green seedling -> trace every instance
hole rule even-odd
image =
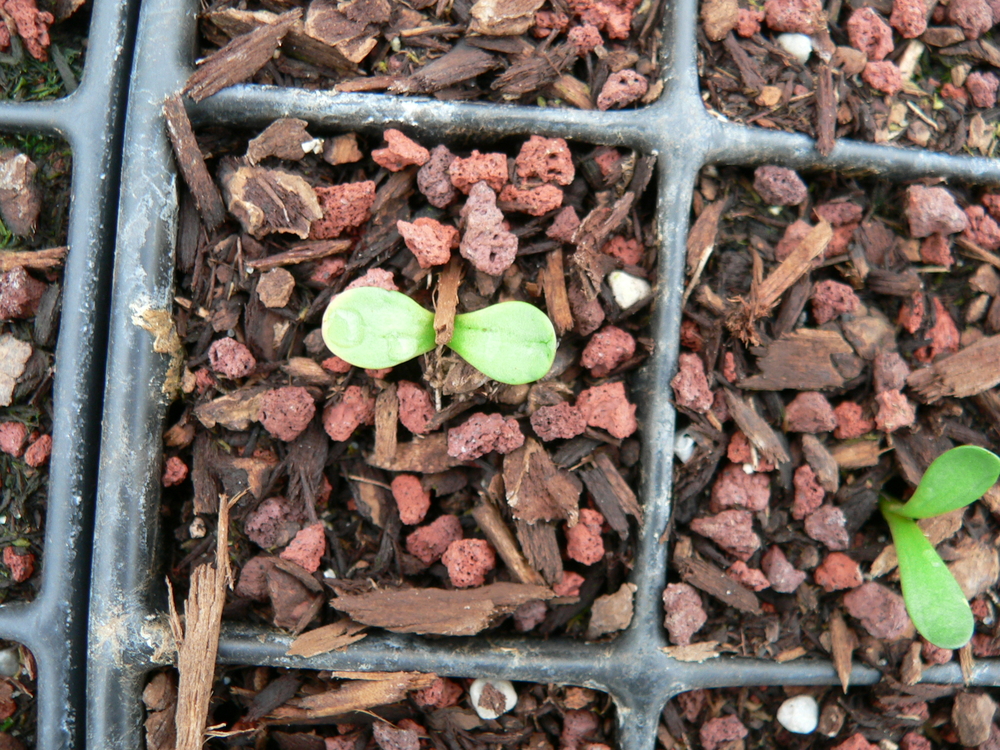
[[[337,295],[330,303],[323,316],[322,335],[329,350],[352,365],[368,369],[380,369],[394,366],[432,350],[435,346],[434,315],[404,294],[371,287],[361,287]],[[532,382],[544,377],[553,364],[557,344],[555,332],[547,316],[534,306],[523,302],[509,301],[455,317],[453,335],[448,345],[474,367],[496,381],[514,385]]]
[[[947,451],[931,463],[913,495],[905,504],[884,494],[878,505],[890,528],[896,550],[901,587],[906,608],[917,630],[927,641],[941,648],[954,649],[964,646],[972,636],[974,624],[972,612],[959,585],[914,519],[930,518],[964,507],[981,497],[1000,478],[1000,459],[990,451],[974,446],[962,446]]]

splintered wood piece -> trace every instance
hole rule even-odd
[[[233,431],[242,431],[248,429],[250,424],[258,420],[266,387],[257,386],[241,389],[199,405],[194,408],[194,415],[207,429],[214,429],[218,424]]]
[[[289,250],[263,258],[246,262],[245,267],[260,271],[267,271],[281,266],[292,265],[321,259],[329,256],[346,252],[352,248],[353,240],[318,240],[299,243],[292,246]]]
[[[766,84],[765,80],[753,58],[746,52],[737,40],[731,31],[723,40],[723,45],[730,55],[737,67],[743,82],[743,88],[745,93],[753,95],[759,94]]]
[[[917,524],[927,537],[933,547],[955,535],[961,527],[965,508],[960,508],[942,515],[917,521]],[[875,578],[880,577],[894,570],[898,564],[897,554],[894,544],[888,544],[881,552],[872,564],[870,570],[870,577]]]
[[[562,558],[557,538],[554,524],[542,522],[532,524],[522,521],[515,520],[516,534],[522,550],[530,565],[541,573],[548,584],[555,585],[561,581],[563,573]]]
[[[305,155],[302,145],[312,140],[306,129],[308,125],[306,121],[294,118],[282,118],[275,121],[256,137],[249,142],[246,153],[246,158],[249,163],[255,164],[270,156],[274,156],[280,159],[297,161],[302,159]]]
[[[478,525],[496,550],[518,582],[525,584],[544,585],[545,582],[539,572],[530,566],[522,553],[517,541],[502,517],[498,508],[489,499],[485,499],[473,508],[472,514]]]
[[[988,263],[997,268],[1000,268],[1000,256],[997,255],[983,248],[960,235],[956,237],[956,244],[964,251],[963,254],[981,261]]]
[[[476,588],[448,590],[430,588],[422,589],[383,590],[357,595],[340,595],[329,603],[332,608],[347,614],[355,621],[400,633],[448,635],[473,635],[489,627],[502,617],[510,614],[520,605],[533,600],[547,600],[555,597],[551,589],[543,586],[509,583],[496,583]]]
[[[309,658],[320,654],[342,649],[366,637],[365,626],[345,618],[337,622],[303,633],[294,640],[287,651],[285,656],[301,656]]]
[[[643,512],[636,496],[606,453],[598,452],[593,455],[594,464],[601,470],[615,494],[617,501],[625,513],[636,518],[641,528],[643,524]]]
[[[601,248],[610,234],[618,229],[630,216],[636,196],[635,192],[629,191],[609,207],[600,206],[590,211],[583,219],[574,236],[577,249],[570,258],[570,265],[579,270],[585,297],[589,300],[596,299],[605,277],[617,265],[613,257],[601,252]]]
[[[286,32],[303,17],[301,9],[297,8],[279,15],[273,24],[265,24],[234,38],[223,47],[200,62],[199,66],[189,78],[182,92],[198,102],[229,86],[248,80],[272,58]]]
[[[978,394],[1000,384],[1000,334],[981,339],[960,351],[934,363],[930,367],[916,370],[907,378],[907,383],[920,397],[931,403],[945,397],[964,398]]]
[[[606,634],[626,629],[631,623],[634,611],[633,598],[637,585],[630,583],[623,583],[617,592],[599,597],[595,600],[591,608],[591,614],[585,637],[590,641]]]
[[[262,275],[256,286],[256,292],[263,305],[269,309],[282,308],[288,304],[295,287],[295,280],[291,273],[283,268],[276,268]]]
[[[846,694],[849,686],[852,664],[852,654],[858,643],[857,637],[852,630],[848,627],[839,611],[834,611],[830,618],[831,651],[834,665],[844,693]]]
[[[279,169],[267,169],[259,166],[239,165],[234,162],[224,162],[219,177],[225,196],[228,209],[248,233],[258,240],[271,233],[291,233],[303,239],[308,237],[312,222],[322,218],[323,214],[314,190],[301,176]]]
[[[178,94],[166,98],[163,109],[168,133],[179,169],[195,200],[198,211],[206,227],[211,231],[218,227],[225,218],[225,209],[221,195],[205,164],[204,158],[195,138],[186,110]]]
[[[436,433],[411,442],[398,444],[396,454],[381,463],[374,463],[374,456],[370,460],[372,465],[388,471],[433,474],[442,472],[462,464],[461,460],[448,455],[447,450],[447,433]]]
[[[458,292],[462,277],[462,266],[461,257],[453,256],[439,277],[437,303],[434,316],[435,342],[438,346],[446,345],[451,339],[454,331],[454,322],[458,301]]]
[[[705,267],[714,250],[720,221],[722,216],[728,205],[728,196],[705,206],[692,227],[687,238],[686,255],[687,274],[690,278],[685,291],[682,304],[685,304],[693,291],[697,287]]]
[[[755,390],[817,390],[842,387],[849,377],[857,376],[857,360],[853,349],[838,331],[802,328],[784,335],[771,343],[756,362],[762,372],[739,381],[739,387]]]
[[[830,448],[830,452],[840,469],[852,469],[869,467],[877,465],[881,454],[887,450],[882,448],[880,440],[861,439],[859,440],[847,441],[836,444]]]
[[[383,474],[369,464],[359,460],[352,463],[348,478],[350,482],[350,490],[360,513],[375,525],[384,528],[388,519],[389,510],[394,505],[389,488],[385,481]]]
[[[323,160],[334,166],[347,163],[355,163],[362,159],[363,155],[358,146],[357,133],[348,133],[327,139],[324,146],[323,155]]]
[[[8,272],[17,267],[36,270],[48,270],[62,266],[68,251],[68,246],[59,246],[45,249],[24,251],[10,250],[0,251],[0,272]]]
[[[765,458],[776,466],[790,460],[784,441],[756,412],[752,405],[744,401],[738,396],[728,390],[724,390],[724,394],[730,413],[737,425],[750,441]]]
[[[837,123],[836,111],[837,107],[832,71],[829,65],[824,62],[819,65],[819,74],[817,78],[816,101],[816,134],[817,138],[816,149],[823,157],[827,156],[832,152],[835,142],[835,134]]]
[[[539,521],[567,520],[571,526],[576,523],[579,511],[579,496],[582,489],[570,474],[556,467],[540,442],[528,437],[523,446],[505,456],[503,463],[503,473],[507,502],[515,518],[531,523]]]
[[[629,537],[628,521],[615,492],[605,474],[598,468],[592,469],[580,469],[579,475],[595,503],[607,522],[619,535],[624,541]]]
[[[674,561],[684,581],[729,605],[749,614],[758,615],[762,614],[758,598],[752,590],[744,586],[711,563],[694,557],[679,557],[675,554]]]
[[[396,453],[397,446],[398,414],[399,406],[396,384],[391,384],[380,392],[376,399],[375,410],[375,433],[374,460],[377,466],[392,460]]]
[[[816,474],[818,482],[827,492],[836,493],[839,488],[839,468],[833,456],[814,434],[804,433],[801,438],[803,454],[807,462]]]
[[[547,266],[540,271],[542,285],[548,313],[557,334],[561,336],[573,328],[574,322],[568,299],[564,267],[563,252],[560,247],[547,254]]]
[[[429,687],[437,678],[437,674],[409,673],[388,673],[381,675],[384,679],[369,679],[349,681],[334,689],[301,698],[290,700],[270,713],[265,719],[266,724],[287,724],[337,716],[355,711],[365,711],[404,700],[409,692]]]
[[[498,67],[502,64],[498,57],[460,41],[446,54],[420,68],[407,78],[390,85],[389,89],[392,93],[403,94],[429,94],[477,77],[483,73]]]

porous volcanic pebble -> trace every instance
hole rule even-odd
[[[863,584],[864,580],[858,563],[848,556],[840,552],[831,552],[824,560],[822,564],[815,569],[813,574],[815,582],[822,587],[828,593],[837,590],[855,588]]]
[[[844,401],[834,409],[836,424],[834,435],[837,439],[851,439],[859,437],[875,429],[875,424],[872,420],[864,418],[862,406],[852,401]]]
[[[856,312],[860,304],[859,300],[853,289],[848,285],[830,280],[826,280],[816,284],[813,291],[812,302],[813,314],[818,325],[822,325],[842,314]]]
[[[345,391],[340,403],[326,407],[323,413],[323,427],[333,441],[347,441],[358,426],[374,424],[375,408],[375,400],[359,386],[349,386]]]
[[[635,416],[636,406],[628,402],[623,383],[616,382],[593,387],[582,391],[577,401],[577,406],[585,416],[588,425],[605,429],[615,438],[623,439],[633,434],[638,426]]]
[[[459,519],[453,515],[442,515],[430,524],[418,528],[406,538],[406,544],[407,552],[421,560],[426,565],[430,565],[437,561],[454,541],[462,539],[463,533]]]
[[[766,510],[770,499],[770,477],[765,473],[746,473],[741,465],[730,462],[720,473],[712,486],[710,510],[716,512],[730,508],[745,508],[756,512]]]
[[[798,205],[806,199],[808,194],[806,186],[797,173],[787,168],[775,166],[761,166],[756,169],[754,175],[754,189],[767,204],[778,206]],[[769,0],[770,3],[777,0]]]
[[[916,418],[915,405],[911,402],[898,390],[886,390],[876,395],[876,400],[879,406],[875,421],[877,428],[884,432],[892,432],[900,428],[912,425]]]
[[[329,372],[337,374],[344,374],[350,371],[352,365],[339,357],[334,355],[325,359],[321,363],[321,367]]]
[[[605,314],[599,298],[587,299],[579,284],[570,284],[568,291],[568,297],[575,324],[575,331],[582,336],[588,336],[599,328],[605,319]]]
[[[683,353],[679,355],[679,366],[678,371],[671,381],[677,406],[705,415],[712,407],[714,398],[706,376],[701,358],[697,354]]]
[[[935,296],[933,300],[934,314],[934,325],[927,331],[926,336],[931,339],[931,345],[927,347],[922,347],[913,353],[915,358],[923,362],[930,362],[935,360],[939,355],[956,353],[960,347],[961,336],[953,319],[939,298]]]
[[[444,208],[451,204],[458,196],[458,191],[452,183],[449,172],[449,166],[458,158],[445,145],[439,145],[430,151],[430,156],[428,160],[420,169],[417,176],[417,186],[420,191],[427,199],[430,204],[438,208]]]
[[[416,435],[426,434],[428,421],[434,416],[435,412],[430,396],[425,390],[418,385],[409,381],[400,381],[397,385],[397,396],[399,403],[399,420],[410,432]]]
[[[603,515],[595,510],[584,508],[579,511],[579,520],[575,525],[566,529],[567,545],[566,550],[567,557],[585,565],[591,565],[603,559],[605,552],[601,531],[604,520]]]
[[[411,165],[423,166],[429,159],[431,154],[426,149],[396,129],[387,129],[383,136],[387,144],[386,148],[379,149],[372,151],[371,156],[376,163],[392,172],[397,172]]]
[[[175,486],[182,483],[187,478],[189,471],[187,464],[177,456],[171,456],[166,459],[162,476],[161,482],[164,487],[168,487]]]
[[[517,607],[513,614],[515,629],[519,632],[529,632],[542,623],[545,619],[548,612],[548,608],[545,602],[541,600],[531,600]]]
[[[856,733],[845,741],[834,747],[833,750],[879,750],[879,745],[869,743],[861,733]]]
[[[899,92],[903,84],[901,71],[895,63],[886,60],[867,63],[862,73],[862,79],[875,90],[891,96]]]
[[[23,267],[18,266],[0,275],[0,320],[24,319],[34,316],[37,312],[40,300],[47,287],[45,283],[39,281],[28,275]]]
[[[868,582],[852,590],[843,597],[843,602],[850,615],[858,620],[873,637],[894,640],[903,636],[912,628],[902,597],[878,583]]]
[[[495,553],[488,541],[480,539],[464,539],[451,542],[440,559],[447,569],[451,583],[458,588],[467,588],[477,586],[482,586],[485,582],[485,575],[495,567],[496,562]]]
[[[824,544],[832,550],[844,550],[849,546],[849,537],[846,528],[846,518],[843,512],[839,507],[827,504],[805,517],[804,527],[807,535],[811,538]]]
[[[866,6],[854,10],[848,20],[846,26],[851,45],[867,55],[869,60],[881,61],[893,51],[892,30],[883,17],[871,7]]]
[[[933,234],[924,239],[920,246],[920,258],[925,263],[945,266],[950,268],[954,261],[950,248],[950,242],[947,236],[937,234]]]
[[[391,490],[397,505],[402,523],[408,525],[416,525],[422,521],[430,507],[431,501],[430,492],[424,489],[418,477],[410,474],[399,474],[391,481]]]
[[[518,241],[517,237],[505,228],[503,214],[496,205],[496,193],[484,182],[478,182],[470,189],[468,199],[460,212],[464,223],[464,231],[460,244],[460,253],[479,270],[490,275],[500,275],[513,263],[517,253]]]
[[[822,504],[825,492],[818,482],[814,470],[807,463],[797,468],[793,475],[794,497],[791,513],[794,519],[801,520],[818,509]]]
[[[582,741],[589,736],[594,734],[600,726],[600,722],[596,714],[592,711],[579,709],[571,709],[564,712],[562,730],[560,736],[560,750],[579,750]]]
[[[522,145],[519,153],[515,160],[517,176],[523,180],[535,180],[567,186],[571,184],[575,176],[575,169],[567,142],[561,138],[549,138],[535,135]]]
[[[995,74],[988,72],[984,73],[976,71],[968,75],[965,84],[973,103],[976,107],[991,108],[997,104],[997,91],[1000,86],[1000,81]]]
[[[780,593],[793,593],[806,578],[805,573],[794,568],[779,547],[774,545],[761,557],[761,567],[770,582],[772,589]]]
[[[305,527],[297,533],[292,541],[280,554],[281,559],[293,562],[310,572],[316,571],[320,564],[321,558],[326,550],[326,540],[323,523],[316,523]]]
[[[819,0],[766,0],[764,10],[768,27],[773,31],[812,34],[819,30],[823,24],[822,18],[823,10]]]
[[[23,423],[17,422],[4,422],[0,424],[0,451],[19,459],[23,455],[25,443],[28,436],[28,429]]]
[[[41,435],[29,445],[24,454],[24,460],[27,465],[35,468],[39,468],[49,460],[52,448],[52,444],[53,440],[51,435]]]
[[[915,291],[910,298],[904,301],[900,308],[897,322],[907,331],[912,334],[918,330],[922,324],[923,318],[925,311],[925,303],[924,294],[920,291]]]
[[[561,576],[560,581],[552,586],[553,593],[560,597],[573,597],[578,596],[580,592],[580,588],[586,579],[581,575],[575,572],[564,570]]]
[[[447,169],[453,185],[464,193],[470,194],[474,186],[481,182],[485,182],[495,193],[499,193],[508,181],[508,167],[506,155],[501,153],[482,154],[478,150],[474,150],[468,158],[455,158]]]
[[[567,34],[567,41],[575,47],[578,56],[583,56],[588,54],[598,47],[602,45],[604,41],[598,28],[592,24],[588,23],[584,23],[571,28]]]
[[[392,271],[380,268],[371,268],[364,275],[356,279],[346,286],[345,291],[357,288],[370,287],[384,289],[388,291],[398,291],[400,287],[395,283]]]
[[[464,692],[461,686],[446,678],[439,677],[434,680],[429,687],[420,690],[413,694],[415,702],[421,707],[446,708],[457,704]]]
[[[770,583],[766,575],[759,569],[748,567],[744,561],[737,560],[726,571],[727,575],[743,585],[755,591],[760,591],[769,587]]]
[[[34,564],[35,558],[33,554],[29,552],[23,555],[19,554],[14,546],[7,546],[3,552],[3,562],[9,568],[11,577],[16,583],[22,583],[30,578],[34,571]]]
[[[401,220],[397,221],[397,229],[404,240],[408,249],[412,252],[421,268],[429,268],[433,266],[446,264],[451,259],[451,250],[459,247],[459,234],[456,228],[426,217],[419,217],[411,223]]]
[[[891,26],[899,32],[905,39],[912,39],[918,37],[926,31],[927,25],[927,13],[926,0],[893,0],[893,6],[889,21]]]
[[[775,248],[775,256],[778,261],[786,259],[800,244],[814,227],[807,222],[801,219],[797,219],[786,227],[781,238]]]
[[[533,216],[542,216],[561,207],[563,202],[563,190],[555,185],[545,184],[532,188],[522,189],[508,184],[503,188],[498,197],[499,202],[503,204],[504,210],[526,213]]]
[[[355,183],[347,183],[339,185],[318,187],[314,189],[323,215],[322,219],[313,222],[310,231],[310,239],[329,239],[338,237],[346,229],[362,226],[370,217],[370,211],[375,199],[375,183],[371,180]]]
[[[215,373],[230,379],[236,379],[245,377],[252,373],[256,367],[256,359],[245,345],[230,337],[226,337],[217,340],[211,344],[208,354],[210,366]]]
[[[753,453],[750,442],[742,431],[736,430],[733,435],[727,448],[727,456],[732,463],[744,465],[744,471],[746,465],[753,466]],[[758,454],[757,459],[756,472],[765,472],[772,471],[775,466]]]
[[[571,243],[575,233],[580,224],[580,221],[575,210],[572,206],[566,206],[558,213],[550,226],[546,231],[546,236],[559,242],[566,243]]]
[[[693,519],[689,524],[692,531],[713,540],[717,544],[731,554],[741,560],[747,561],[760,546],[760,539],[752,529],[753,517],[752,512],[745,510],[726,510],[714,515]]]
[[[580,409],[564,401],[556,405],[540,407],[530,416],[530,423],[533,429],[540,439],[546,442],[557,439],[569,439],[583,433],[586,428],[586,419]]]
[[[603,86],[597,100],[597,107],[603,111],[613,108],[618,108],[626,106],[643,97],[648,92],[648,82],[645,77],[632,69],[626,68],[610,75]]]
[[[962,29],[967,40],[975,40],[988,31],[994,24],[993,12],[986,0],[952,0],[947,7],[947,16],[951,24],[958,26]]]
[[[899,746],[901,750],[932,750],[932,745],[929,739],[916,732],[910,731],[903,735]]]
[[[737,21],[735,28],[736,33],[741,37],[746,38],[750,37],[761,31],[761,22],[765,19],[765,14],[762,10],[744,8],[740,8],[738,12]]]
[[[833,409],[825,396],[817,392],[804,391],[799,393],[786,407],[785,418],[785,429],[790,432],[817,433],[832,431],[836,426],[836,420]]]
[[[273,556],[267,555],[257,555],[246,562],[241,569],[235,592],[236,596],[240,598],[248,598],[258,601],[266,601],[268,597],[268,591],[267,574],[275,565]]]
[[[301,512],[294,512],[285,497],[276,496],[266,499],[248,514],[244,522],[244,532],[249,539],[262,548],[266,549],[287,544],[301,528],[304,517]]]
[[[900,390],[906,385],[906,379],[910,373],[910,368],[898,352],[878,352],[873,362],[873,380],[876,394],[887,390]]]
[[[666,586],[662,596],[665,612],[664,626],[667,630],[671,642],[676,645],[685,646],[690,644],[691,638],[707,621],[707,616],[698,593],[693,587],[685,583],[673,583]]]
[[[945,664],[951,661],[953,657],[953,651],[950,649],[945,649],[934,645],[927,641],[923,641],[921,647],[921,654],[926,664]]]
[[[292,441],[306,429],[316,412],[315,401],[306,388],[298,386],[287,386],[265,392],[262,397],[259,421],[272,436],[284,441]]]
[[[715,750],[721,745],[743,739],[748,735],[748,730],[735,714],[711,719],[703,724],[699,730],[699,737],[703,750]]]
[[[382,750],[419,750],[420,744],[418,733],[412,729],[393,726],[383,721],[377,721],[372,724],[372,734],[378,747]]]
[[[524,436],[517,421],[513,418],[505,420],[500,414],[475,413],[461,426],[448,430],[448,455],[464,461],[473,461],[494,450],[502,454],[506,454],[520,447],[524,442]]]
[[[993,217],[987,214],[982,206],[969,206],[965,211],[969,221],[969,225],[963,234],[964,237],[980,247],[992,252],[1000,249],[1000,227]]]
[[[626,238],[617,234],[602,246],[601,251],[618,259],[625,265],[639,265],[643,259],[644,249],[640,243],[634,238]]]
[[[914,185],[907,188],[905,214],[909,224],[911,237],[922,238],[935,233],[945,235],[961,232],[967,228],[968,222],[966,214],[957,204],[951,193],[940,187],[928,187]]]
[[[855,203],[848,201],[838,201],[816,205],[813,210],[816,216],[825,220],[835,227],[858,223],[863,218],[863,207]]]

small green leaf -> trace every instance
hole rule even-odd
[[[968,445],[954,448],[942,454],[930,464],[910,500],[895,512],[900,515],[912,518],[927,518],[943,514],[974,502],[996,483],[1000,473],[1000,457],[980,447]]]
[[[373,287],[361,287],[338,294],[328,306],[322,319],[322,335],[327,347],[335,354],[352,365],[368,369],[380,369],[394,366],[427,352],[435,347],[434,315],[404,294]]]
[[[897,554],[901,588],[907,610],[917,630],[927,641],[941,648],[952,649],[962,648],[970,639],[974,628],[973,615],[959,585],[915,521],[897,514],[899,505],[882,498],[880,508],[890,527]]]
[[[511,301],[491,306],[477,311],[456,316],[453,336],[448,345],[474,367],[492,379],[508,384],[523,384],[538,380],[547,374],[554,360],[557,344],[555,332],[549,319],[541,310],[525,302]]]

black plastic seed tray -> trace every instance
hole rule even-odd
[[[707,164],[757,165],[764,162],[795,168],[850,169],[901,179],[938,175],[973,183],[1000,183],[1000,162],[840,141],[830,157],[821,159],[808,138],[723,123],[706,112],[699,96],[695,59],[696,0],[666,4],[663,96],[644,110],[606,113],[443,102],[375,95],[349,95],[255,86],[235,86],[189,109],[195,126],[216,125],[261,128],[280,117],[304,118],[316,132],[338,129],[378,131],[397,126],[429,143],[471,136],[484,140],[536,134],[598,144],[627,146],[659,157],[660,282],[654,317],[655,351],[645,368],[642,387],[643,499],[647,513],[630,582],[636,585],[634,623],[615,642],[603,644],[563,641],[533,642],[488,637],[457,641],[374,634],[344,651],[308,659],[284,657],[291,637],[274,630],[224,626],[219,656],[222,663],[344,670],[418,670],[459,677],[502,677],[513,680],[575,684],[610,692],[618,706],[620,748],[631,750],[653,749],[660,710],[672,695],[697,688],[726,686],[835,684],[832,665],[817,661],[786,663],[720,658],[700,664],[676,662],[666,657],[660,596],[666,580],[667,550],[661,539],[669,519],[673,445],[674,417],[669,386],[677,358],[685,246],[692,192],[699,169]],[[171,311],[178,208],[177,180],[161,114],[163,99],[180,89],[192,69],[198,4],[192,0],[147,0],[142,8],[127,125],[110,343],[92,585],[87,737],[91,747],[141,747],[143,712],[140,696],[146,673],[173,658],[164,608],[163,573],[156,562],[162,442],[167,401],[161,390],[169,361],[154,351],[154,338],[135,322],[143,310]],[[972,677],[975,684],[1000,684],[1000,663],[978,662]],[[957,663],[926,670],[924,680],[951,683],[962,681]],[[864,685],[880,679],[876,671],[856,666],[851,681]]]
[[[119,182],[118,177],[128,68],[138,3],[130,0],[93,0],[84,76],[77,90],[63,99],[41,103],[0,103],[0,132],[33,134],[64,139],[72,150],[72,194],[68,225],[68,253],[64,275],[53,394],[53,436],[39,593],[32,603],[0,606],[0,638],[18,641],[30,649],[37,662],[37,746],[43,748],[81,748],[83,741],[86,636],[92,512],[96,487],[109,294]]]

